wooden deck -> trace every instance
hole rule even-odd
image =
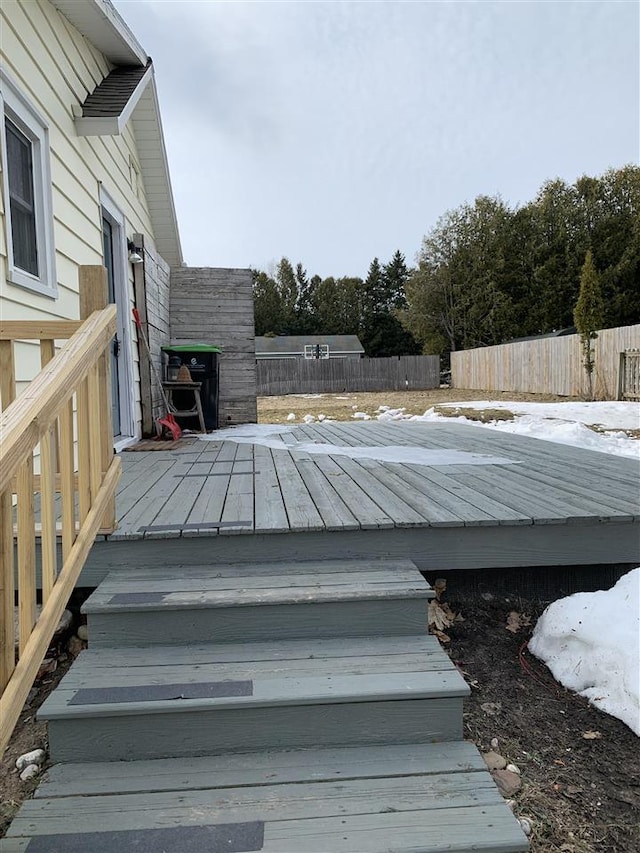
[[[237,561],[355,557],[410,557],[422,569],[608,564],[634,562],[640,558],[640,462],[528,438],[449,423],[335,423],[301,427],[279,435],[288,449],[276,449],[258,444],[196,440],[176,450],[122,453],[123,473],[117,498],[118,530],[94,546],[81,581],[94,586],[110,571],[124,565],[204,564],[210,560]],[[374,448],[416,448],[425,455],[451,450],[504,460],[495,464],[422,464],[312,453],[299,448],[305,443]]]
[[[386,851],[434,853],[525,853],[528,842],[473,745],[463,742],[463,701],[470,687],[434,637],[425,633],[431,589],[410,561],[344,560],[250,565],[196,566],[158,572],[157,567],[112,573],[86,603],[90,644],[37,713],[48,721],[49,753],[56,765],[46,774],[34,800],[26,800],[0,844],[1,853],[245,853],[382,853]]]

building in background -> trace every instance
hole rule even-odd
[[[364,349],[357,335],[320,335],[294,336],[280,335],[278,336],[256,336],[255,341],[255,352],[257,360],[275,359],[309,359],[361,358],[364,354]]]

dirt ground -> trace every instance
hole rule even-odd
[[[508,392],[485,392],[474,390],[470,391],[445,387],[426,391],[407,391],[363,392],[338,394],[273,396],[258,398],[258,422],[263,423],[285,423],[290,413],[296,414],[296,420],[291,423],[300,422],[306,413],[316,416],[321,414],[342,421],[351,420],[355,410],[374,416],[379,406],[384,405],[393,408],[405,408],[408,414],[421,415],[430,408],[443,403],[479,400],[509,400],[537,402],[560,402],[574,399],[550,395],[539,395]]]
[[[9,825],[23,800],[31,797],[38,784],[38,778],[23,782],[20,778],[15,766],[16,757],[33,750],[41,748],[47,750],[47,730],[46,723],[36,721],[35,715],[38,708],[57,685],[69,668],[72,661],[70,657],[61,653],[57,669],[37,681],[31,693],[31,698],[23,710],[4,755],[0,761],[0,838],[4,836]]]
[[[489,751],[492,738],[498,738],[498,752],[522,771],[522,787],[514,797],[516,816],[529,818],[532,824],[531,853],[634,853],[640,849],[640,752],[636,735],[621,722],[591,707],[586,700],[568,691],[555,682],[547,668],[526,650],[526,643],[543,607],[518,600],[455,602],[455,590],[448,592],[448,603],[466,619],[447,630],[452,639],[447,649],[471,686],[471,697],[465,702],[464,723],[466,739],[474,741],[482,751]],[[505,629],[507,615],[513,610],[531,617],[531,625],[514,634]]]

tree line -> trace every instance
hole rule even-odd
[[[283,257],[273,275],[254,270],[256,334],[358,334],[368,356],[443,352],[488,345],[571,327],[580,288],[581,271],[590,250],[602,294],[602,326],[606,328],[640,322],[640,167],[629,165],[595,177],[583,176],[571,185],[559,179],[547,181],[528,205],[510,207],[498,196],[482,196],[445,213],[423,240],[415,269],[408,269],[404,257],[398,250],[387,264],[373,259],[366,278],[309,276],[300,263],[295,268]]]
[[[388,263],[382,265],[377,257],[372,260],[366,279],[351,277],[309,277],[302,264],[298,263],[295,268],[287,258],[281,258],[272,276],[263,271],[253,270],[253,277],[256,335],[310,335],[351,334],[358,335],[367,355],[374,357],[420,353],[421,345],[403,325],[399,316],[407,307],[405,288],[410,275],[403,254],[397,250]]]

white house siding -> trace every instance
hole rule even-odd
[[[3,212],[0,227],[0,312],[3,319],[77,319],[79,314],[78,287],[78,265],[103,263],[100,205],[100,186],[108,193],[124,214],[126,235],[141,232],[149,244],[153,246],[153,233],[141,177],[137,181],[137,194],[132,184],[131,161],[140,170],[135,137],[130,122],[122,136],[77,137],[71,105],[80,105],[112,68],[107,59],[76,30],[63,15],[46,0],[23,2],[3,0],[0,6],[0,56],[3,66],[33,105],[48,120],[50,140],[56,274],[58,289],[57,299],[51,299],[7,282],[7,237]],[[23,343],[16,353],[19,389],[39,370],[39,358],[35,347]],[[140,424],[140,399],[137,346],[132,346],[136,406],[135,419]],[[133,304],[133,274],[129,264],[129,299]],[[135,341],[135,327],[131,321],[131,338]],[[1,209],[4,213],[5,202],[0,198]]]

